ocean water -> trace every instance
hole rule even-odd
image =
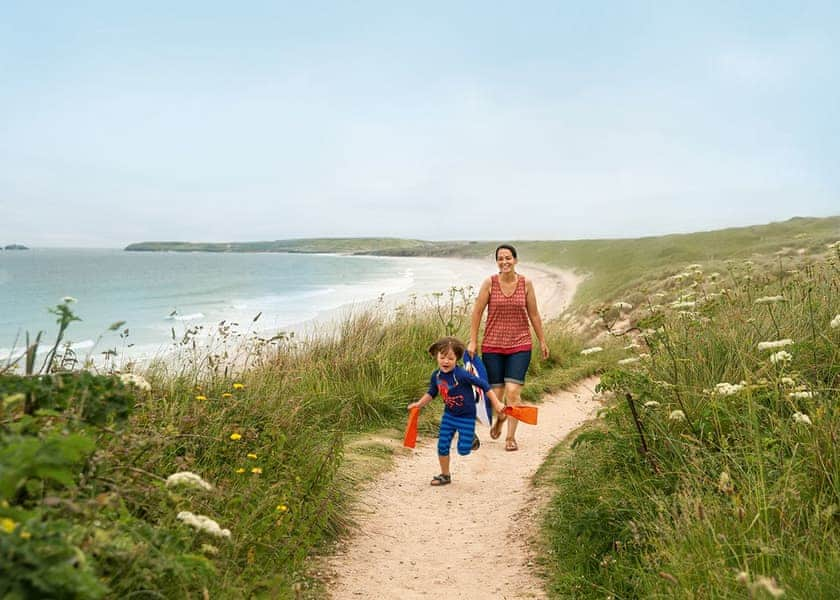
[[[173,330],[179,339],[190,326],[214,327],[223,320],[268,334],[299,329],[301,325],[338,308],[365,303],[383,296],[391,298],[417,294],[420,299],[453,286],[478,285],[493,264],[444,259],[371,257],[272,253],[205,253],[127,252],[115,249],[34,249],[0,252],[0,360],[24,345],[23,332],[45,331],[45,341],[55,340],[56,317],[47,311],[68,296],[78,300],[70,306],[81,321],[72,323],[66,336],[78,354],[97,353],[113,348],[125,357],[148,357],[162,354],[171,343]],[[127,321],[118,332],[107,332],[109,325],[119,321]],[[127,327],[128,336],[119,337]]]

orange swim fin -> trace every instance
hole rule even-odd
[[[420,409],[416,407],[411,409],[410,409],[407,425],[405,433],[403,446],[411,448],[415,448],[416,443],[419,413]]]
[[[507,415],[527,424],[536,425],[538,418],[538,410],[536,406],[522,405],[518,405],[514,406],[506,406],[504,411]]]

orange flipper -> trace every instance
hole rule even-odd
[[[537,424],[538,409],[534,406],[522,405],[518,405],[514,406],[506,406],[504,410],[505,414],[527,424],[533,425]]]
[[[419,412],[420,408],[416,407],[411,409],[410,408],[407,426],[405,432],[404,443],[404,447],[415,448],[416,443]]]

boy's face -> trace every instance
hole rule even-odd
[[[451,349],[448,349],[437,353],[437,362],[439,367],[442,372],[447,373],[451,372],[455,367],[457,362],[457,358],[455,354]]]

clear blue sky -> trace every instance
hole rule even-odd
[[[837,2],[422,2],[148,2],[20,2],[0,7],[0,243],[18,242],[36,246],[117,246],[140,240],[242,241],[317,236],[389,235],[428,239],[558,239],[638,236],[761,223],[793,217],[840,214],[840,9]]]

